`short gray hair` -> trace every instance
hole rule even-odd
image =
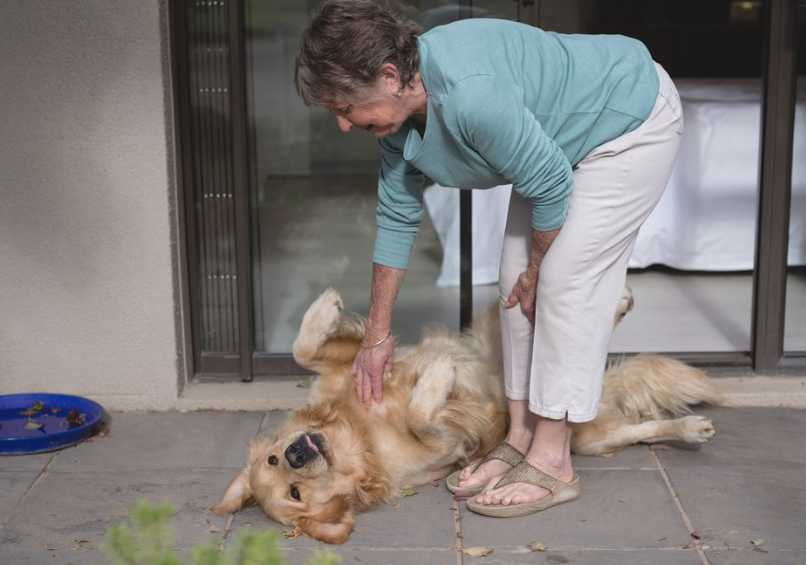
[[[393,63],[402,77],[402,86],[410,83],[419,68],[418,35],[421,31],[420,26],[404,15],[387,0],[326,0],[313,14],[311,24],[303,31],[297,56],[294,79],[297,91],[306,105],[327,107],[339,102],[354,103],[364,101],[370,97],[379,77],[381,68],[385,63]]]

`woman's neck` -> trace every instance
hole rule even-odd
[[[428,97],[421,75],[418,71],[411,80],[412,88],[408,91],[411,98],[411,106],[412,110],[410,116],[412,120],[419,124],[425,125],[427,121]]]

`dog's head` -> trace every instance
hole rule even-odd
[[[228,486],[221,502],[210,509],[213,513],[226,514],[257,502],[269,516],[284,524],[298,527],[309,537],[329,543],[340,544],[347,540],[354,527],[354,511],[383,498],[390,486],[373,476],[373,471],[364,459],[353,453],[346,456],[337,454],[339,441],[333,443],[323,431],[296,430],[271,440],[259,438],[249,442],[249,455],[247,465]]]

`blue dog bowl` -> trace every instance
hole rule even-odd
[[[17,394],[15,395],[0,395],[0,455],[32,454],[57,450],[80,443],[96,433],[104,416],[104,408],[95,402],[85,398],[58,394]],[[74,410],[83,415],[83,421],[71,425],[67,420],[68,414]],[[29,411],[37,403],[41,403],[44,407],[41,411],[29,415],[23,413]]]

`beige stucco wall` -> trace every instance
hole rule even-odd
[[[109,411],[174,408],[183,374],[177,329],[177,295],[174,282],[173,162],[171,152],[169,53],[164,0],[3,0],[0,21],[0,393],[53,392],[83,395],[100,401]]]

